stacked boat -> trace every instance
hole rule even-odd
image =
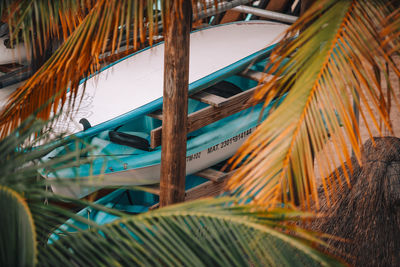
[[[17,62],[22,62],[26,61],[28,55],[27,51],[22,43],[17,43],[11,44],[12,41],[10,37],[7,24],[0,22],[0,65],[7,64],[11,64]]]
[[[52,186],[53,191],[59,194],[81,198],[105,186],[148,185],[160,183],[160,176],[162,113],[163,72],[164,44],[163,43],[141,51],[104,68],[98,73],[82,81],[80,86],[86,86],[80,105],[74,110],[63,113],[54,128],[56,132],[67,133],[82,140],[96,148],[80,158],[91,159],[91,163],[55,171],[43,170],[42,174],[46,179],[64,181],[69,181],[78,178],[87,178],[84,184],[55,182]],[[187,138],[187,176],[196,173],[231,157],[259,123],[262,104],[251,103],[250,99],[260,80],[258,76],[264,69],[269,56],[278,38],[286,30],[287,25],[265,21],[248,21],[216,26],[191,33],[188,113],[189,127]],[[120,189],[100,200],[100,203],[124,206],[123,211],[141,212],[157,202],[158,198],[145,194],[138,200],[139,192],[132,198],[132,191]],[[76,142],[71,143],[48,154],[47,158],[59,157],[67,151],[77,149]],[[205,181],[190,176],[191,187]],[[200,120],[208,115],[207,124]],[[262,121],[269,110],[264,110]]]

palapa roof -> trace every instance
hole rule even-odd
[[[331,245],[329,252],[341,257],[351,265],[360,266],[400,266],[400,139],[393,137],[375,138],[376,147],[370,139],[364,145],[362,155],[362,165],[360,166],[355,159],[352,159],[353,167],[353,172],[350,176],[352,188],[348,187],[344,182],[342,187],[338,188],[329,206],[324,200],[320,211],[325,215],[322,219],[318,219],[311,224],[313,229],[338,237],[344,238],[346,241],[331,238],[326,241]],[[345,181],[343,169],[338,168],[341,180]]]

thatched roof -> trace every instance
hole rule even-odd
[[[352,189],[345,185],[339,189],[330,207],[324,203],[320,211],[328,216],[313,222],[313,229],[346,239],[346,242],[333,239],[326,240],[332,247],[329,252],[338,255],[352,265],[359,266],[400,266],[400,139],[393,137],[386,137],[382,138],[375,138],[376,146],[374,147],[370,139],[364,144],[361,167],[353,158],[354,169],[351,179]],[[339,171],[343,182],[345,177],[341,167]]]

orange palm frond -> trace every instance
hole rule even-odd
[[[100,56],[106,51],[110,51],[111,55],[102,59],[108,61],[133,52],[143,47],[145,42],[152,46],[154,36],[159,34],[159,24],[165,24],[168,13],[172,4],[178,4],[182,1],[171,1],[165,0],[160,3],[156,0],[118,0],[80,1],[76,0],[62,1],[35,1],[19,1],[5,5],[0,5],[0,13],[5,15],[13,28],[23,27],[24,35],[32,34],[31,40],[40,39],[31,43],[42,47],[38,50],[44,51],[48,37],[58,37],[62,34],[66,40],[62,45],[40,69],[22,86],[11,95],[7,104],[0,113],[0,136],[5,136],[30,115],[35,114],[38,118],[47,119],[53,114],[64,108],[69,108],[76,104],[79,87],[80,80],[99,70],[101,61]],[[197,8],[206,7],[208,2],[204,0],[192,0],[193,5]],[[118,51],[124,36],[126,41],[123,45],[128,49],[124,52]],[[32,29],[36,25],[41,25],[33,36]],[[24,36],[24,40],[30,40],[30,36]],[[33,20],[41,19],[40,24]],[[48,21],[39,16],[43,15]],[[221,1],[215,0],[216,4]]]
[[[310,207],[318,202],[316,175],[314,171],[314,155],[323,150],[328,138],[333,142],[332,152],[338,156],[338,160],[342,166],[352,157],[345,146],[349,141],[356,157],[360,160],[360,134],[356,126],[358,122],[353,107],[353,101],[365,124],[371,129],[371,124],[381,133],[382,126],[377,121],[383,121],[385,127],[390,128],[388,109],[390,105],[383,95],[380,72],[386,70],[387,63],[399,77],[400,73],[391,56],[381,46],[380,30],[390,10],[385,1],[354,0],[350,1],[323,0],[316,3],[293,25],[289,28],[284,40],[271,56],[269,72],[276,77],[264,85],[253,97],[266,100],[265,105],[269,105],[272,100],[285,96],[280,105],[275,107],[266,119],[238,152],[233,161],[234,165],[243,164],[228,183],[228,188],[240,195],[252,196],[258,203],[272,206],[281,201],[299,204],[303,207]],[[315,158],[319,166],[322,183],[329,201],[329,194],[337,183],[342,186],[349,183],[348,174],[346,181],[340,181],[338,176],[334,177],[336,183],[324,178],[334,171],[336,164],[332,157],[323,152]],[[392,88],[390,79],[385,75],[385,82]],[[396,94],[391,90],[390,95],[396,100]],[[372,110],[377,110],[377,116]]]
[[[80,79],[88,74],[97,71],[100,66],[99,55],[103,53],[107,44],[111,43],[112,47],[115,48],[115,43],[118,43],[124,33],[129,35],[131,24],[134,24],[135,41],[138,36],[138,29],[143,33],[145,26],[143,21],[142,24],[132,23],[141,11],[139,9],[139,3],[144,1],[112,1],[102,0],[96,2],[88,14],[72,33],[66,41],[38,71],[20,88],[12,94],[7,105],[0,116],[0,123],[3,136],[34,112],[40,107],[42,107],[37,116],[44,119],[48,119],[52,112],[56,113],[60,107],[63,107],[67,99],[69,99],[69,106],[74,104]],[[121,30],[122,25],[127,25],[127,31]],[[71,20],[66,17],[65,22],[71,24]],[[151,8],[154,1],[147,1]],[[67,29],[73,29],[68,25],[63,27]],[[138,43],[136,41],[133,46],[138,47]],[[129,38],[127,38],[127,46],[129,46]],[[141,5],[142,10],[145,7]]]
[[[65,40],[75,29],[84,18],[93,5],[92,0],[84,1],[69,0],[67,1],[24,1],[20,0],[14,1],[4,0],[0,6],[0,17],[2,17],[4,22],[7,22],[10,27],[10,33],[11,45],[14,39],[17,43],[23,41],[28,49],[33,48],[34,54],[37,50],[42,54],[48,46],[51,40]]]
[[[382,43],[382,47],[387,49],[389,54],[399,53],[400,47],[400,9],[395,9],[391,15],[387,17],[384,27],[381,32]]]

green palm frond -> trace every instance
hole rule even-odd
[[[0,212],[1,216],[0,223],[0,266],[34,266],[37,261],[36,234],[31,213],[25,200],[15,191],[7,187],[0,185]]]
[[[371,136],[372,128],[376,128],[381,133],[380,119],[390,130],[389,111],[390,104],[385,96],[381,81],[380,72],[386,72],[386,63],[400,77],[400,72],[392,58],[381,46],[381,29],[390,13],[390,7],[386,1],[352,0],[323,0],[314,4],[303,17],[290,27],[283,42],[272,55],[268,71],[276,77],[264,85],[254,96],[259,99],[266,99],[266,105],[276,98],[287,94],[282,102],[258,128],[236,155],[235,164],[245,163],[229,182],[229,188],[236,191],[239,195],[254,196],[255,201],[269,205],[282,201],[299,203],[304,207],[311,207],[313,200],[318,207],[318,198],[313,156],[322,150],[329,138],[334,146],[332,153],[337,155],[341,166],[350,161],[350,153],[346,148],[347,139],[356,156],[360,160],[360,134],[354,125],[358,124],[353,107],[353,100]],[[322,153],[315,158],[319,166],[322,182],[329,203],[328,193],[335,189],[329,179],[325,179],[334,169],[336,165],[333,157]],[[388,85],[389,95],[398,103],[391,81],[386,74],[383,82]],[[349,179],[337,182],[342,185],[350,184]],[[372,110],[378,111],[376,116]]]
[[[177,205],[138,215],[130,215],[82,200],[76,200],[55,195],[46,189],[47,184],[37,176],[38,170],[59,159],[44,163],[39,160],[57,145],[45,145],[32,147],[38,142],[27,142],[26,139],[32,136],[32,132],[37,132],[43,127],[43,123],[28,121],[15,132],[0,141],[0,208],[8,211],[1,216],[2,230],[14,234],[12,228],[16,223],[4,224],[4,214],[15,212],[16,207],[9,201],[4,201],[3,192],[15,192],[19,207],[24,207],[25,214],[30,214],[29,219],[23,219],[25,231],[32,228],[35,232],[27,236],[32,239],[23,244],[25,248],[37,248],[35,253],[38,265],[51,266],[63,264],[71,264],[95,266],[113,265],[220,265],[264,265],[268,264],[293,265],[300,262],[307,265],[337,265],[341,263],[312,248],[312,244],[324,245],[318,234],[306,231],[296,226],[297,220],[310,218],[311,214],[306,214],[293,210],[278,208],[271,211],[252,205],[235,206],[237,199],[233,198],[209,199]],[[118,221],[102,226],[53,203],[64,201],[83,207],[87,206],[120,217]],[[76,232],[63,232],[58,240],[52,239],[52,243],[48,244],[49,236],[69,218],[75,221]],[[23,257],[23,250],[12,251],[2,250],[2,252]],[[26,261],[27,265],[34,262],[30,257],[21,259]],[[1,235],[0,242],[4,245],[6,235]],[[91,230],[82,230],[81,226],[88,226]],[[2,257],[6,264],[10,264],[7,257]],[[38,138],[45,138],[46,134],[41,134]],[[66,154],[65,160],[69,165],[69,159]]]
[[[206,199],[173,206],[135,216],[129,216],[105,225],[78,232],[72,235],[58,239],[51,244],[46,254],[41,255],[40,261],[45,265],[53,265],[57,262],[68,262],[72,261],[79,265],[116,265],[151,266],[272,266],[278,265],[291,266],[300,264],[305,265],[340,265],[340,263],[310,247],[310,243],[315,240],[310,233],[301,231],[293,225],[283,224],[294,217],[298,217],[300,213],[286,210],[277,210],[270,212],[252,205],[233,206],[235,199],[228,198]],[[290,236],[283,232],[302,232],[302,236]],[[60,251],[58,255],[51,253],[55,250]]]
[[[87,225],[95,225],[86,219],[75,214],[74,211],[59,207],[56,203],[68,203],[79,208],[90,206],[117,216],[124,216],[121,212],[116,211],[82,200],[78,200],[55,195],[48,190],[49,184],[39,175],[38,171],[52,164],[62,165],[71,164],[71,159],[76,158],[75,152],[73,156],[67,154],[59,159],[55,159],[42,163],[41,159],[51,151],[64,144],[62,142],[47,144],[48,135],[42,132],[38,139],[32,140],[32,134],[40,132],[45,124],[39,121],[33,121],[33,116],[9,135],[0,141],[0,207],[1,219],[0,252],[2,256],[0,260],[2,266],[27,266],[37,262],[37,257],[43,254],[46,249],[44,245],[47,241],[50,233],[60,225],[64,223],[67,218],[72,218],[76,221]]]

